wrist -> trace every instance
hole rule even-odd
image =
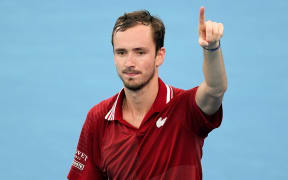
[[[220,40],[218,41],[217,41],[214,43],[206,47],[203,47],[204,50],[212,52],[218,50],[221,46]]]

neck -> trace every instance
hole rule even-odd
[[[124,88],[125,94],[125,98],[123,102],[123,110],[127,112],[129,112],[134,116],[140,116],[144,117],[144,116],[150,109],[155,100],[158,93],[159,87],[158,80],[158,76],[154,76],[148,84],[141,89],[137,91],[133,91],[126,88]]]

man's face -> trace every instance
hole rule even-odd
[[[135,91],[140,89],[150,82],[151,79],[155,78],[155,72],[156,66],[160,65],[159,62],[159,58],[156,54],[155,49],[155,44],[152,37],[152,31],[150,26],[142,25],[139,24],[126,30],[122,32],[116,32],[114,36],[114,60],[118,74],[122,81],[125,87],[131,90]]]

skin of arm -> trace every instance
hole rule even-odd
[[[199,107],[205,114],[210,115],[214,114],[218,110],[221,105],[224,94],[227,88],[227,80],[223,58],[221,48],[213,51],[208,49],[212,49],[216,48],[220,46],[220,40],[223,35],[224,27],[222,23],[218,23],[210,21],[205,22],[204,11],[204,7],[200,7],[199,24],[199,43],[203,48],[203,52],[204,60],[203,65],[204,81],[200,85],[197,91],[196,96],[196,102]]]

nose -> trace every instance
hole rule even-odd
[[[133,53],[129,53],[126,60],[125,65],[125,66],[130,67],[135,67],[135,55],[134,57]]]

